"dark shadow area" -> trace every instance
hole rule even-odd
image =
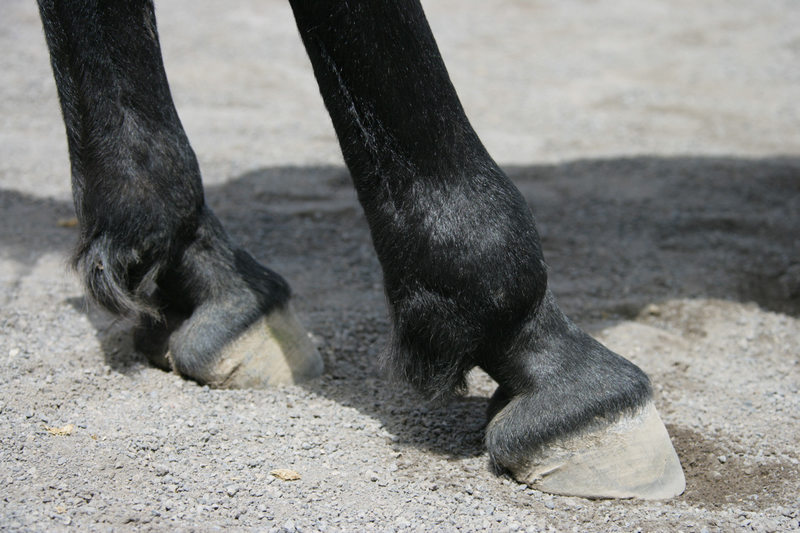
[[[779,462],[767,464],[749,463],[742,453],[731,453],[731,445],[723,435],[703,435],[693,430],[676,425],[669,425],[668,430],[675,448],[681,459],[686,477],[686,491],[680,498],[694,505],[703,505],[713,508],[719,508],[735,503],[742,509],[755,512],[767,505],[774,506],[793,504],[793,498],[785,498],[791,491],[776,490],[776,487],[788,487],[796,485],[799,476],[798,466],[787,463]]]
[[[680,298],[713,298],[756,303],[764,309],[800,317],[800,157],[781,157],[761,159],[642,157],[505,168],[532,206],[538,221],[553,290],[563,308],[585,326],[634,317],[649,303]],[[336,167],[264,168],[244,175],[224,185],[207,189],[207,199],[231,235],[258,259],[286,277],[294,288],[295,308],[309,329],[317,336],[326,365],[326,375],[306,388],[379,419],[400,442],[457,458],[481,454],[486,397],[468,397],[444,407],[429,407],[410,390],[382,379],[377,359],[390,333],[381,282],[381,272],[370,241],[369,233],[345,169]],[[58,220],[72,216],[72,206],[1,190],[0,250],[24,265],[33,264],[41,253],[56,249],[68,254],[78,230],[58,226]],[[90,313],[110,365],[124,374],[144,361],[144,357],[131,353],[130,339],[104,317]]]
[[[533,207],[538,222],[554,291],[569,312],[581,320],[634,315],[648,302],[677,298],[713,298],[755,303],[764,309],[796,316],[800,315],[800,157],[753,159],[719,158],[640,158],[578,161],[559,165],[507,168],[508,172]],[[608,301],[618,301],[616,308],[609,308]]]
[[[746,302],[753,301],[763,308],[796,316],[800,313],[800,158],[746,160],[731,158],[647,158],[583,161],[562,164],[506,168],[532,206],[538,220],[555,293],[566,310],[582,323],[608,322],[635,316],[649,303],[678,298],[715,298]],[[381,379],[378,359],[389,333],[379,267],[370,242],[369,233],[346,172],[340,168],[299,168],[253,171],[221,189],[209,191],[208,199],[236,240],[288,278],[296,291],[297,306],[310,329],[320,338],[327,376],[305,387],[376,418],[403,443],[457,458],[481,454],[487,398],[469,397],[440,408],[428,406],[414,392]]]
[[[17,192],[0,189],[0,254],[19,263],[24,267],[32,267],[43,253],[57,251],[68,255],[76,241],[78,228],[73,225],[74,210],[71,203],[48,199],[41,199]]]
[[[107,312],[92,302],[88,301],[86,297],[70,298],[66,301],[76,310],[86,315],[95,331],[96,337],[100,343],[106,364],[115,371],[127,376],[136,373],[149,363],[143,354],[137,352],[133,347],[132,322],[122,318],[118,318]]]

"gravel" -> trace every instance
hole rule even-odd
[[[446,406],[429,406],[407,387],[387,382],[376,361],[390,333],[378,267],[366,228],[285,2],[242,0],[223,7],[217,2],[163,1],[158,11],[166,62],[177,105],[204,170],[208,201],[237,240],[292,282],[297,310],[326,360],[326,374],[306,385],[256,391],[216,391],[151,367],[131,349],[129,326],[88,305],[66,259],[75,240],[65,142],[44,42],[32,1],[4,0],[0,13],[0,169],[0,502],[0,530],[175,530],[343,531],[480,530],[515,531],[783,531],[800,529],[800,348],[800,69],[800,8],[793,2],[559,2],[427,2],[429,16],[465,107],[487,146],[529,200],[539,221],[552,285],[561,305],[585,327],[648,371],[654,383],[656,402],[687,474],[687,492],[671,501],[596,501],[543,494],[490,471],[482,440],[485,409],[495,386],[485,374],[472,373],[468,395]],[[270,472],[293,469],[301,478],[285,482]]]

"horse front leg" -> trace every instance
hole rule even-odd
[[[521,481],[550,492],[591,497],[669,498],[684,491],[684,475],[665,429],[654,408],[649,380],[639,368],[592,339],[561,313],[547,287],[547,272],[532,214],[518,190],[489,156],[466,118],[418,1],[352,0],[345,2],[291,1],[298,26],[367,219],[382,268],[393,325],[393,337],[387,355],[388,367],[432,398],[445,398],[464,388],[466,372],[479,365],[500,384],[490,406],[486,443],[492,461]]]
[[[91,298],[116,315],[134,317],[139,323],[135,337],[137,347],[159,366],[170,366],[185,376],[214,386],[240,387],[292,382],[320,374],[323,362],[290,310],[290,287],[278,274],[264,267],[231,241],[205,202],[198,164],[173,104],[161,57],[152,0],[40,0],[39,5],[67,133],[75,207],[80,225],[80,240],[73,260]]]

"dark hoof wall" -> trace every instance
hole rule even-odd
[[[665,499],[680,495],[685,489],[684,474],[667,432],[652,402],[632,414],[624,416],[609,425],[595,426],[581,433],[559,440],[543,447],[529,459],[524,466],[511,469],[511,476],[533,488],[549,493],[590,498],[620,498]]]

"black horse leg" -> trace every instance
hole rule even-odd
[[[80,226],[80,241],[73,260],[91,297],[110,311],[139,319],[136,343],[157,363],[168,364],[185,376],[217,386],[249,386],[292,381],[320,373],[321,360],[289,309],[289,286],[279,275],[263,267],[231,242],[205,203],[198,165],[174,107],[162,63],[152,2],[148,0],[40,0],[39,5],[67,132],[75,206]]]
[[[522,196],[487,153],[466,118],[417,0],[350,0],[346,2],[291,1],[297,23],[366,215],[383,272],[395,332],[387,357],[390,368],[432,398],[443,398],[463,388],[467,370],[480,365],[500,384],[492,404],[486,440],[491,459],[519,479],[552,492],[597,497],[667,497],[683,492],[683,474],[665,430],[652,405],[649,380],[636,366],[605,348],[572,324],[559,310],[547,288],[547,273],[533,217]]]

